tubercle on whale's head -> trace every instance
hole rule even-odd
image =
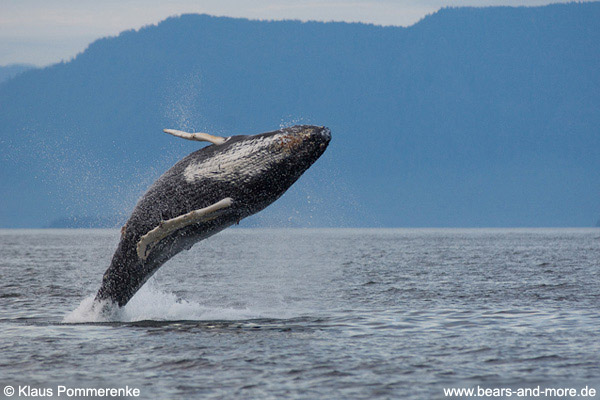
[[[321,156],[327,147],[331,139],[331,134],[329,129],[323,126],[301,125],[297,125],[288,128],[284,128],[279,131],[275,132],[274,140],[271,145],[273,151],[283,153],[292,156],[304,158],[312,164],[317,159]]]

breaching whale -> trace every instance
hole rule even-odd
[[[121,230],[121,238],[110,265],[103,277],[102,284],[95,298],[95,302],[124,306],[157,269],[179,252],[263,209],[280,197],[325,151],[331,138],[329,128],[305,125],[300,125],[256,135],[220,137],[202,133],[189,133],[168,129],[164,132],[186,139],[209,142],[213,144],[192,153],[178,162],[154,182],[137,204],[128,220]]]

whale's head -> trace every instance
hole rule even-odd
[[[232,179],[238,182],[241,190],[252,194],[246,201],[254,204],[248,208],[262,208],[280,197],[325,151],[331,139],[330,129],[322,126],[298,125],[258,135],[242,137],[232,144],[233,155],[237,153],[237,162],[231,172],[237,176]]]
[[[299,125],[256,136],[262,138],[268,142],[267,149],[270,153],[273,160],[267,162],[277,166],[279,168],[296,170],[300,169],[303,171],[315,162],[323,153],[327,147],[331,139],[330,129],[322,126]]]
[[[237,199],[245,197],[248,204],[254,198],[257,203],[272,202],[282,195],[325,151],[331,139],[330,129],[320,126],[299,125],[257,135],[237,136],[228,137],[224,143],[206,148],[199,158],[190,161],[183,172],[186,180],[190,183],[220,182],[225,184],[238,194]],[[227,196],[235,198],[235,192]]]

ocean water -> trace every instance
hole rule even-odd
[[[520,229],[426,230],[310,229],[306,230],[230,229],[202,242],[168,262],[110,322],[90,310],[90,304],[120,238],[117,230],[0,230],[0,387],[12,386],[17,392],[11,397],[3,391],[1,398],[20,398],[18,389],[44,390],[58,398],[58,388],[138,388],[140,398],[157,399],[230,398],[375,399],[442,399],[447,388],[504,388],[593,388],[600,393],[600,229]]]

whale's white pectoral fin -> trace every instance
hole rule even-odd
[[[192,211],[188,213],[165,221],[161,221],[159,225],[141,237],[137,244],[137,253],[139,258],[145,262],[151,249],[160,241],[174,232],[189,225],[210,220],[219,216],[218,210],[229,207],[234,201],[230,198],[224,198],[218,202],[204,208]]]
[[[194,133],[190,133],[172,129],[163,129],[164,132],[184,139],[196,141],[204,141],[212,143],[216,145],[222,144],[226,142],[228,138],[225,138],[218,136],[211,135],[207,133],[198,132]]]

